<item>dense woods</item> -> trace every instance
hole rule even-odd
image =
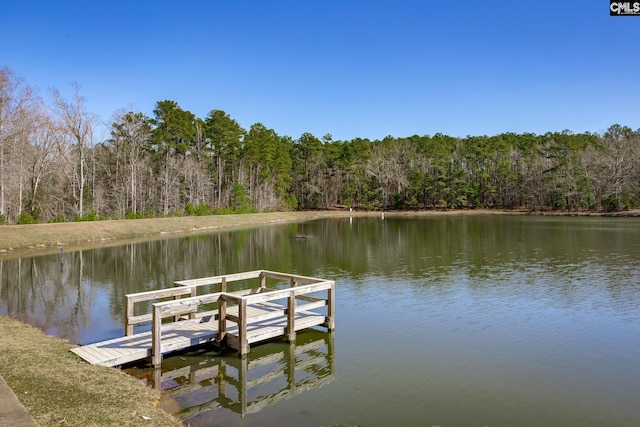
[[[336,206],[372,209],[494,208],[545,210],[599,210],[614,211],[635,208],[640,204],[640,131],[614,124],[601,135],[596,133],[549,132],[543,135],[506,133],[493,136],[454,137],[442,134],[401,137],[389,136],[381,140],[334,140],[329,133],[320,138],[307,132],[297,138],[282,135],[258,122],[246,129],[222,110],[212,110],[202,119],[171,100],[157,101],[151,118],[140,112],[122,110],[112,117],[107,138],[95,137],[99,119],[91,113],[76,84],[69,99],[54,90],[45,99],[7,67],[0,70],[0,223],[21,223],[142,217],[325,208]]]

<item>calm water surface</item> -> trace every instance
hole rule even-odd
[[[484,216],[333,219],[300,224],[279,225],[67,253],[62,263],[57,255],[0,261],[0,313],[24,320],[49,334],[83,344],[123,335],[123,297],[128,293],[168,287],[176,280],[265,268],[337,280],[336,331],[332,334],[319,331],[302,332],[294,345],[278,341],[253,348],[246,361],[207,348],[165,359],[161,373],[137,368],[130,372],[147,377],[150,385],[165,389],[164,407],[193,426],[310,426],[351,425],[374,426],[639,426],[640,420],[640,223],[639,219]],[[296,232],[315,236],[307,239],[294,239]]]

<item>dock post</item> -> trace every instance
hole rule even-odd
[[[160,366],[156,366],[158,367],[154,367],[154,381],[153,379],[154,387],[152,387],[156,390],[161,391],[162,381],[162,370]]]
[[[152,363],[155,368],[160,367],[162,362],[161,339],[161,324],[160,307],[154,304],[153,306],[152,329]]]
[[[287,306],[287,340],[290,342],[294,342],[296,338],[295,321],[295,310],[296,304],[295,293],[295,289],[292,289],[289,296]]]
[[[227,301],[224,296],[220,296],[218,300],[218,345],[222,346],[224,341],[226,338],[226,323]],[[223,293],[227,291],[227,277],[222,277],[220,285],[220,292]]]
[[[174,317],[174,322],[178,322],[180,319],[180,315],[178,314],[177,313]],[[182,297],[179,295],[175,295],[173,298],[174,301],[176,301],[180,299]]]
[[[325,326],[329,332],[335,330],[335,282],[333,282],[331,287],[328,291],[327,310],[327,316],[325,322]]]
[[[241,298],[240,303],[238,306],[239,319],[238,328],[238,350],[239,356],[244,357],[248,354],[249,350],[248,340],[247,333],[247,302],[245,298]]]
[[[134,305],[128,297],[125,297],[125,336],[128,336],[133,334],[133,327],[134,326],[129,323],[130,318],[134,316]]]
[[[194,285],[192,288],[191,286],[191,292],[190,297],[196,297],[197,295],[197,289]],[[189,319],[195,319],[196,317],[196,311],[189,312]]]
[[[224,341],[226,338],[226,321],[227,301],[224,296],[220,296],[218,300],[218,345],[222,346]]]

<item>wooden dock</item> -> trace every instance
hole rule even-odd
[[[159,367],[163,354],[207,343],[237,350],[240,356],[246,355],[250,349],[249,345],[284,336],[290,342],[295,340],[296,331],[320,325],[330,331],[334,330],[334,314],[335,282],[317,278],[260,270],[251,272],[176,282],[173,288],[126,295],[125,336],[74,348],[70,350],[90,363],[102,366],[116,366],[151,358],[154,365]],[[235,281],[247,283],[254,279],[259,279],[258,285],[227,293],[227,284]],[[134,326],[151,322],[151,330],[134,334]],[[149,301],[159,301],[151,304],[151,313],[136,314],[140,306],[149,306]],[[198,290],[216,288],[216,292],[198,295]],[[277,282],[268,285],[267,279]],[[317,294],[327,294],[324,298]],[[215,309],[206,311],[213,305]],[[286,287],[280,285],[284,280]]]

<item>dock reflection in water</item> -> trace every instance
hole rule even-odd
[[[154,378],[148,378],[150,385],[163,391],[163,397],[159,405],[183,422],[199,415],[205,416],[204,412],[224,408],[243,416],[260,411],[264,408],[308,390],[323,386],[333,381],[335,375],[334,354],[334,333],[310,330],[298,335],[295,343],[278,342],[253,348],[246,357],[241,358],[234,354],[219,355],[204,351],[191,353],[187,355],[171,357],[164,360],[162,369],[151,370]]]

